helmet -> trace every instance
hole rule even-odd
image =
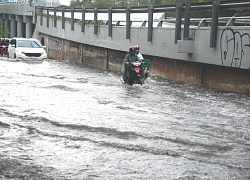
[[[130,51],[134,51],[135,50],[135,46],[130,46],[129,51],[130,53]]]
[[[139,51],[140,49],[139,45],[135,45],[134,48],[135,46],[135,50]]]
[[[135,55],[135,51],[136,53],[135,48],[134,46],[130,46],[129,51],[130,56],[131,55]]]

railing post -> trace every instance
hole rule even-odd
[[[98,28],[97,24],[98,22],[98,10],[96,7],[94,10],[94,34],[97,34]]]
[[[126,9],[126,39],[130,39],[130,32],[131,26],[130,13],[131,9],[132,8],[128,7]]]
[[[43,6],[40,10],[40,24],[42,27],[43,23]]]
[[[57,27],[57,10],[58,9],[54,8],[54,27]]]
[[[218,21],[219,16],[220,2],[219,0],[214,0],[213,2],[213,6],[212,19],[211,26],[210,41],[210,47],[216,48],[214,47],[216,47],[217,37]]]
[[[37,6],[35,6],[35,22],[37,25]]]
[[[71,8],[71,31],[74,31],[74,21],[75,23],[74,18],[74,8]]]
[[[62,11],[62,29],[65,29],[65,8],[63,6]]]
[[[83,8],[82,11],[82,21],[81,32],[85,32],[85,8]]]
[[[112,8],[109,8],[108,13],[108,36],[112,37]]]
[[[189,33],[190,19],[190,0],[186,0],[185,7],[185,14],[184,29],[184,34],[183,38],[184,40],[189,39]]]
[[[177,41],[180,40],[181,40],[181,31],[182,15],[182,10],[183,6],[182,4],[178,4],[176,7],[176,20],[175,35],[175,44],[177,44]]]
[[[29,6],[32,7],[34,6],[31,4],[33,4],[33,0],[29,0]]]
[[[148,36],[147,40],[151,42],[152,42],[153,27],[153,6],[149,6],[151,7],[148,7]]]
[[[47,27],[49,27],[49,9],[47,9]]]

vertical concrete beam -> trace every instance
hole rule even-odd
[[[35,24],[37,24],[37,6],[35,6]]]
[[[5,23],[4,28],[5,26],[4,32],[5,30],[5,37],[9,38],[10,36],[9,32],[10,30],[10,24],[9,15],[5,14],[5,21],[4,21]]]
[[[3,17],[1,13],[0,16],[0,22],[2,26],[2,28],[1,26],[2,29],[1,29],[0,30],[2,30],[3,30],[3,22]]]
[[[185,7],[185,14],[184,29],[184,34],[183,38],[184,40],[189,39],[189,33],[190,19],[190,4],[191,6],[190,0],[186,0]]]
[[[24,31],[22,30],[24,30],[23,26],[23,22],[21,21],[17,21],[17,37],[23,37]]]
[[[131,26],[130,13],[131,9],[132,8],[128,7],[126,9],[126,39],[130,39],[130,32]]]
[[[85,8],[83,8],[82,11],[82,21],[81,32],[85,32]]]
[[[210,41],[210,45],[211,49],[212,47],[214,48],[216,47],[217,37],[218,23],[219,13],[220,5],[220,1],[218,0],[214,0],[213,2],[213,6],[212,19],[211,26]]]
[[[148,36],[147,41],[152,42],[153,27],[153,6],[149,6],[151,7],[148,7]]]
[[[26,33],[25,37],[27,38],[31,38],[32,36],[32,32],[33,34],[32,29],[32,23],[26,23],[25,28],[26,26]]]
[[[3,32],[5,32],[5,28],[6,30],[5,25],[5,19],[3,17],[2,22],[2,28]]]
[[[74,31],[74,21],[75,23],[74,18],[74,8],[71,8],[71,31]]]
[[[17,35],[17,25],[15,16],[13,16],[9,19],[11,19],[10,28],[10,38],[16,37]]]
[[[182,8],[183,8],[182,4],[178,4],[176,7],[176,18],[175,33],[175,44],[177,44],[177,41],[180,40],[181,40],[181,31],[182,15]]]
[[[65,29],[65,8],[63,6],[62,11],[62,29]]]
[[[98,28],[97,29],[98,17],[98,10],[96,7],[94,10],[94,34],[97,34]]]
[[[20,15],[16,15],[16,19],[17,33],[16,37],[24,37],[24,34],[23,36],[24,33],[23,34],[24,31],[23,23],[24,19],[24,16]]]
[[[40,11],[40,26],[43,26],[43,8],[41,8]]]
[[[111,37],[112,37],[112,8],[109,8],[108,13],[108,36]]]
[[[46,14],[47,20],[47,27],[49,27],[49,10],[47,8],[47,16]]]
[[[57,27],[57,8],[54,8],[54,27]]]

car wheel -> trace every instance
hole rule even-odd
[[[9,58],[9,52],[7,52],[7,58]]]
[[[16,52],[14,55],[14,59],[16,59]]]

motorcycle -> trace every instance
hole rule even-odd
[[[6,55],[7,55],[8,47],[9,46],[4,45],[0,45],[0,54],[1,56]]]
[[[132,63],[127,64],[125,69],[126,77],[125,79],[121,78],[122,83],[125,84],[133,85],[134,84],[140,84],[142,85],[147,77],[148,77],[149,71],[148,71],[150,63],[150,60],[148,59],[144,59],[141,61],[136,61]],[[144,71],[144,77],[141,77],[142,71]]]
[[[136,62],[133,62],[128,65],[127,66],[127,72],[128,70],[126,77],[127,77],[126,79],[126,83],[130,85],[136,84],[140,84],[142,85],[144,81],[144,77],[141,77],[141,71],[144,71],[143,64],[143,63],[139,61],[134,61]]]
[[[1,56],[6,55],[7,55],[9,42],[10,40],[7,38],[1,38],[0,41],[0,54]]]

